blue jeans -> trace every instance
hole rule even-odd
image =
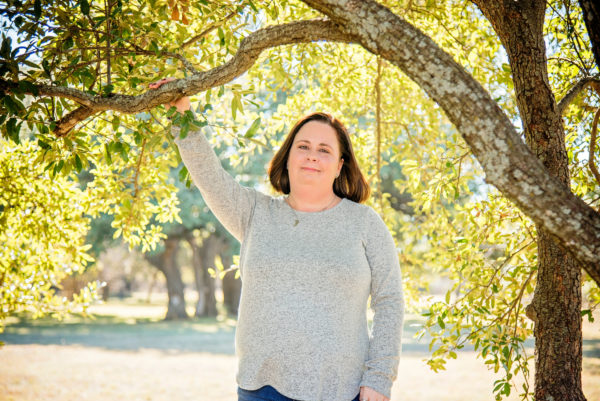
[[[269,385],[267,385],[255,390],[246,390],[239,387],[237,391],[238,395],[238,401],[296,401],[279,393],[276,389]],[[359,397],[360,393],[359,392],[352,401],[359,401]]]

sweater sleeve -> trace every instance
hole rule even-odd
[[[383,220],[373,209],[369,207],[365,235],[365,251],[371,270],[371,308],[374,314],[368,354],[360,386],[369,387],[391,399],[391,386],[396,379],[400,357],[404,312],[404,302],[398,254],[393,238]]]
[[[171,130],[183,161],[194,182],[209,208],[215,216],[232,235],[241,242],[252,215],[256,202],[256,190],[239,184],[222,166],[218,158],[204,134],[199,130],[191,130],[185,138],[179,139],[180,127],[172,126]]]

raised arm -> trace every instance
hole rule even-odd
[[[401,350],[401,342],[404,313],[404,302],[401,279],[401,272],[395,243],[385,223],[373,209],[369,208],[366,219],[365,246],[365,251],[371,270],[371,308],[374,312],[372,329],[367,360],[365,362],[365,370],[360,385],[371,388],[390,399],[392,384],[396,380]]]
[[[178,146],[181,157],[189,172],[193,181],[200,191],[207,205],[217,218],[232,235],[241,242],[246,228],[249,223],[256,201],[256,190],[239,184],[222,166],[217,156],[203,133],[198,130],[190,131],[184,139],[179,139],[180,127],[173,126],[171,131]]]
[[[252,215],[256,202],[256,190],[241,185],[223,168],[217,156],[202,132],[198,130],[191,130],[183,140],[179,138],[180,128],[173,125],[171,131],[174,137],[182,159],[194,182],[200,191],[206,203],[215,216],[232,235],[241,242]],[[177,108],[178,112],[183,113],[190,109],[190,99],[186,96],[168,104]],[[175,78],[166,78],[149,85],[150,89],[155,89]]]

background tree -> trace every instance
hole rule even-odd
[[[71,170],[94,168],[93,210],[114,214],[117,233],[132,244],[149,250],[165,235],[152,219],[162,222],[179,211],[172,186],[163,184],[167,171],[177,163],[176,150],[167,152],[165,110],[155,107],[183,95],[195,95],[196,121],[189,115],[175,120],[185,134],[192,127],[215,126],[218,139],[238,149],[229,160],[242,164],[257,151],[278,145],[277,133],[306,112],[325,108],[343,117],[353,131],[358,157],[376,190],[372,203],[382,214],[403,248],[402,259],[410,304],[427,308],[424,331],[433,335],[431,366],[437,370],[466,343],[473,343],[486,362],[503,374],[493,387],[498,398],[512,391],[515,374],[529,375],[525,340],[535,331],[538,349],[535,394],[539,398],[581,399],[581,266],[600,283],[600,215],[593,209],[599,202],[598,186],[583,157],[591,136],[588,106],[597,106],[598,96],[587,89],[598,80],[577,2],[561,1],[496,2],[394,2],[309,0],[302,2],[206,2],[78,3],[74,13],[71,2],[8,3],[3,15],[26,39],[15,48],[7,37],[2,46],[3,134],[18,143],[21,124],[30,124],[39,146],[47,150],[42,161],[51,173],[68,175]],[[409,202],[407,215],[396,215],[378,177],[387,167],[403,166],[393,183]],[[447,275],[456,283],[444,300],[423,302],[420,291],[432,276]],[[287,97],[275,113],[263,109],[251,94],[269,92],[264,104]],[[182,78],[153,91],[145,91],[145,83],[173,75]],[[551,328],[559,310],[568,315],[561,330]],[[529,310],[536,327],[525,317],[525,306],[532,300]],[[524,385],[523,398],[533,396],[528,385]],[[31,107],[20,107],[26,93]],[[598,300],[597,286],[587,296]]]
[[[32,157],[39,156],[42,150],[31,142],[18,145],[0,138],[0,242],[0,304],[0,332],[7,316],[27,311],[35,317],[50,313],[59,318],[70,312],[86,312],[88,306],[97,299],[97,291],[100,286],[99,282],[90,283],[66,303],[56,292],[63,278],[70,274],[83,271],[93,259],[88,252],[90,245],[85,243],[85,234],[89,229],[90,219],[84,216],[90,202],[76,184],[61,176],[52,180],[42,164],[32,164]]]

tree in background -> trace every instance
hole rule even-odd
[[[176,150],[167,134],[166,111],[158,106],[183,95],[195,95],[196,120],[190,114],[176,120],[185,135],[191,127],[213,126],[221,142],[237,150],[226,155],[234,165],[280,143],[276,135],[302,114],[319,109],[332,111],[352,127],[359,160],[377,191],[372,201],[401,243],[408,297],[427,310],[424,331],[433,335],[431,367],[438,370],[467,343],[473,344],[488,365],[503,373],[492,389],[498,398],[511,393],[516,375],[529,376],[525,339],[536,336],[536,372],[534,392],[527,384],[521,389],[523,398],[584,400],[581,390],[581,267],[589,274],[587,294],[594,303],[600,298],[596,284],[600,281],[600,224],[598,184],[593,172],[594,138],[589,110],[598,108],[598,95],[590,90],[598,81],[581,11],[575,1],[509,1],[393,2],[322,0],[267,2],[150,1],[146,2],[35,2],[9,2],[2,13],[23,40],[16,46],[6,37],[0,49],[4,116],[3,135],[19,143],[19,129],[27,123],[44,156],[36,161],[54,175],[68,177],[73,170],[89,169],[94,177],[87,194],[93,201],[87,213],[112,213],[117,234],[134,246],[150,250],[165,236],[159,225],[178,213],[174,187],[166,182],[167,172],[177,164]],[[412,199],[403,215],[397,215],[379,177],[393,165],[403,168],[393,179],[401,197]],[[423,302],[420,291],[435,276],[448,276],[455,284],[444,299]],[[276,102],[283,91],[288,97],[276,112],[265,110],[252,94],[268,92],[265,102]],[[181,78],[149,92],[145,85],[167,75]],[[31,106],[21,105],[25,95]]]
[[[51,180],[41,163],[31,163],[41,152],[40,148],[30,141],[19,145],[0,138],[0,245],[0,322],[0,332],[7,316],[22,312],[31,312],[35,317],[50,313],[57,317],[61,317],[70,312],[86,312],[88,306],[97,299],[98,282],[91,282],[70,300],[66,300],[56,294],[55,290],[66,276],[83,270],[93,260],[88,253],[90,246],[85,243],[85,233],[89,230],[90,219],[84,215],[90,201],[74,182],[60,175]]]

